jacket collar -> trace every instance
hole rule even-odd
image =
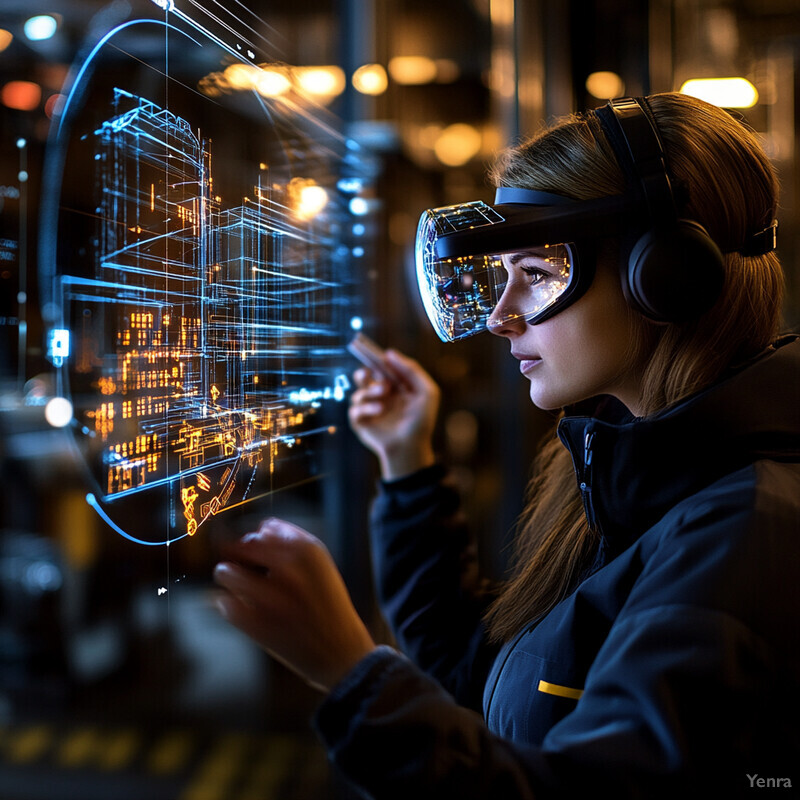
[[[595,400],[593,413],[562,418],[557,433],[571,453],[589,524],[601,533],[608,556],[621,552],[678,502],[732,472],[760,459],[800,461],[800,342],[796,336],[782,338],[757,359],[711,387],[649,418],[635,419],[620,404],[608,397]]]

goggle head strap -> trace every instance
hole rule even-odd
[[[497,187],[494,201],[495,205],[519,204],[523,205],[544,206],[554,206],[574,203],[575,201],[564,196],[548,192],[523,188],[507,187]]]

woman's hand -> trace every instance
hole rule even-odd
[[[224,590],[216,599],[218,610],[229,622],[243,631],[271,655],[301,676],[311,685],[327,692],[359,661],[375,648],[374,642],[353,606],[342,578],[328,551],[319,539],[290,523],[273,518],[263,522],[258,532],[248,534],[225,550],[226,559],[216,566],[214,576],[216,583]]]
[[[352,394],[349,412],[350,426],[363,443],[379,457],[383,479],[390,480],[401,477],[435,462],[432,440],[440,398],[440,388],[418,363],[394,350],[387,350],[384,356],[393,374],[398,375],[398,381],[391,383],[384,379],[378,380],[369,369],[360,369],[353,376],[358,389]]]

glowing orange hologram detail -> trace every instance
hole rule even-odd
[[[197,531],[197,521],[194,514],[194,506],[198,496],[194,485],[181,489],[181,498],[184,508],[184,516],[187,520],[187,533],[191,536]]]

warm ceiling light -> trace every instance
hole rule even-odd
[[[750,108],[758,102],[758,92],[754,85],[745,78],[737,77],[729,78],[701,79],[688,80],[680,87],[680,92],[724,108]]]
[[[6,107],[23,111],[31,111],[37,108],[41,100],[41,89],[39,85],[35,83],[27,81],[12,81],[5,84],[0,92],[0,100]]]
[[[482,140],[480,132],[470,124],[456,123],[445,128],[439,136],[434,145],[434,152],[439,161],[448,166],[463,166],[480,151]]]
[[[608,71],[598,71],[590,74],[586,79],[585,86],[588,92],[596,98],[606,100],[613,98],[620,97],[624,94],[624,83],[620,76],[616,73]]]
[[[224,72],[224,76],[231,88],[242,90],[252,89],[259,70],[254,66],[242,63],[235,63],[228,66]]]
[[[273,68],[266,68],[256,72],[253,77],[253,86],[258,93],[265,97],[272,98],[283,95],[291,89],[291,82],[285,70]]]
[[[379,64],[365,64],[357,69],[352,76],[352,83],[355,89],[362,94],[371,95],[379,95],[385,92],[388,86],[388,79],[385,69]]]
[[[24,23],[23,29],[26,37],[32,41],[39,41],[51,38],[56,32],[58,25],[56,18],[50,15],[38,15],[30,18]]]
[[[13,34],[7,30],[3,29],[0,29],[0,52],[4,51],[10,44],[13,39]]]
[[[301,189],[298,208],[298,215],[303,219],[311,219],[321,212],[328,202],[328,195],[326,191],[323,187],[316,185],[308,185]]]
[[[490,15],[491,21],[494,25],[503,26],[514,25],[514,0],[490,0]]]
[[[314,182],[313,179],[293,178],[288,185],[289,199],[295,215],[302,220],[310,220],[319,214],[327,205],[329,198],[326,190]]]
[[[331,98],[337,96],[343,92],[345,87],[345,79],[344,72],[338,66],[323,66],[319,67],[298,67],[293,70],[293,76],[300,88],[308,94],[322,98]]]
[[[433,59],[423,56],[399,56],[391,59],[388,65],[389,73],[394,81],[400,84],[411,85],[419,85],[433,82],[437,75],[437,65]]]

